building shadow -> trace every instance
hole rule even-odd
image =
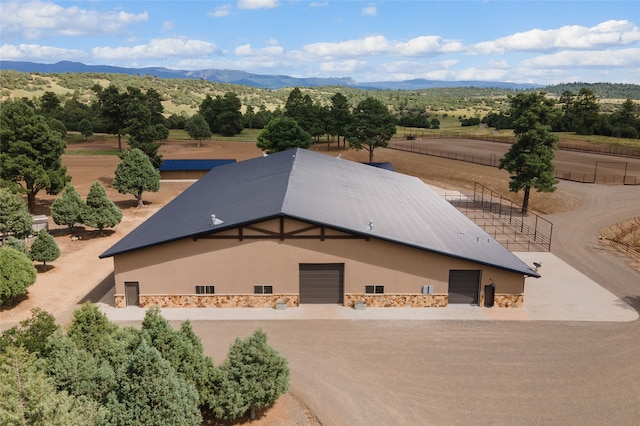
[[[640,295],[635,295],[631,296],[626,296],[621,298],[622,301],[626,304],[630,306],[640,314]]]
[[[114,300],[107,300],[110,299],[106,297],[115,286],[115,279],[114,274],[115,273],[111,272],[95,287],[80,300],[78,304],[83,304],[87,302],[93,303],[104,302],[106,301],[110,306],[114,306]]]

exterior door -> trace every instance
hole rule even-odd
[[[300,303],[311,304],[342,304],[344,300],[343,280],[344,272],[344,264],[299,264],[299,281]]]
[[[139,282],[125,282],[125,292],[126,306],[139,306]]]
[[[479,295],[481,274],[481,270],[450,270],[449,275],[448,304],[469,304],[471,305],[479,303]]]

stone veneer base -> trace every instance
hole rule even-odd
[[[295,294],[288,295],[143,295],[139,297],[140,307],[157,306],[167,308],[175,307],[234,308],[275,308],[277,302],[285,302],[287,307],[299,307],[299,295]],[[360,294],[344,294],[344,307],[354,307],[355,303],[364,301],[368,307],[448,307],[448,294],[385,294],[375,295],[360,293]],[[494,307],[507,308],[522,308],[524,304],[524,294],[495,294],[494,299]],[[114,295],[115,308],[126,308],[126,300],[124,295]],[[480,296],[480,306],[484,306],[484,294]]]
[[[272,295],[139,295],[139,306],[145,308],[153,306],[157,306],[163,308],[276,308],[276,303],[281,302],[285,303],[287,307],[295,307],[299,306],[299,296],[296,294],[276,294]],[[127,306],[123,295],[115,295],[115,306],[119,308]]]
[[[494,307],[505,308],[522,308],[524,305],[524,294],[494,294]],[[480,306],[484,306],[484,292],[480,298]]]
[[[448,304],[448,294],[375,294],[377,295],[370,294],[359,293],[355,294],[344,294],[344,306],[353,308],[356,302],[365,302],[368,307],[446,307]]]

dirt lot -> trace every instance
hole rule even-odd
[[[632,424],[638,419],[640,368],[636,353],[640,352],[639,324],[487,324],[446,322],[422,323],[336,322],[308,321],[303,324],[286,322],[222,322],[193,324],[209,352],[218,363],[235,337],[248,335],[260,326],[268,333],[270,342],[289,359],[292,369],[292,394],[281,399],[257,424],[314,424],[318,421],[304,408],[307,404],[324,424],[428,424],[509,423],[532,424]],[[110,187],[118,157],[70,155],[63,158],[76,188],[84,198],[92,182],[98,179],[107,189],[109,196],[124,210],[124,221],[102,238],[93,230],[78,229],[72,239],[65,228],[49,223],[62,254],[29,290],[29,295],[16,306],[0,311],[0,329],[28,317],[31,308],[36,306],[51,312],[65,325],[78,303],[103,295],[112,283],[112,259],[99,260],[97,256],[187,187],[188,183],[162,182],[160,192],[144,194],[145,207],[136,209],[133,196],[119,194]],[[598,245],[598,229],[640,213],[640,187],[584,185],[563,181],[555,194],[533,194],[530,207],[549,216],[556,224],[554,252],[640,310],[638,275],[627,266],[629,261]],[[375,154],[375,161],[391,161],[398,172],[412,174],[440,187],[470,188],[475,180],[503,194],[508,193],[506,172],[488,167],[380,148]],[[164,158],[234,158],[241,160],[262,155],[252,143],[205,142],[201,149],[193,143],[169,141],[160,149]],[[328,154],[365,162],[367,153],[334,150]],[[55,197],[39,195],[38,213],[50,215],[50,204]],[[94,149],[107,146],[96,143],[72,149]]]

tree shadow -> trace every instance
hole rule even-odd
[[[106,177],[102,176],[104,177],[99,177],[98,180],[103,186],[111,188],[112,187],[112,183],[114,179],[113,177]]]
[[[29,293],[28,291],[23,294],[15,297],[1,305],[0,306],[0,313],[3,312],[8,312],[16,308],[23,302],[29,299]]]
[[[41,273],[45,273],[54,269],[55,269],[55,266],[50,264],[44,264],[40,263],[35,265],[36,269],[39,274]]]
[[[55,230],[49,232],[56,236],[62,236],[66,235],[75,241],[92,240],[98,238],[108,237],[114,234],[116,231],[112,229],[103,229],[101,236],[99,229],[91,229],[89,230],[82,226],[74,226],[73,232],[69,232],[68,227]]]
[[[248,414],[234,420],[223,420],[216,418],[211,410],[207,407],[200,407],[200,409],[203,419],[202,425],[221,426],[227,426],[249,424],[254,424],[264,417],[271,407],[264,408],[255,410],[255,419],[252,420]]]
[[[114,203],[115,205],[122,210],[137,209],[138,207],[138,203],[136,199],[128,199],[126,200],[115,201]],[[149,206],[151,206],[155,203],[148,201],[144,201],[143,199],[143,208]]]
[[[36,198],[35,206],[33,214],[36,215],[45,215],[49,217],[51,216],[51,207],[53,203],[53,200],[44,200]]]

